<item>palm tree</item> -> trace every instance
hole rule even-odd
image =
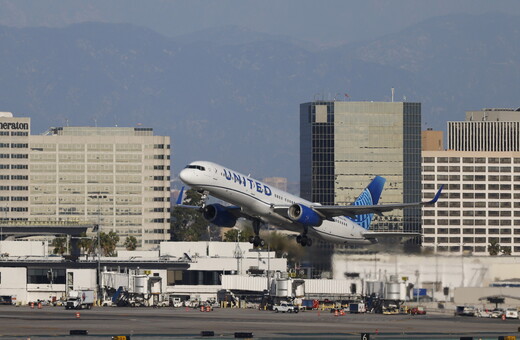
[[[63,256],[64,253],[66,253],[68,246],[68,241],[66,237],[57,237],[52,241],[51,246],[53,246],[54,247],[53,252],[53,254],[58,254],[62,256]]]
[[[130,251],[134,251],[137,247],[137,240],[135,236],[128,236],[125,240],[124,245],[126,249]]]
[[[96,249],[96,243],[97,245],[95,238],[89,237],[87,237],[86,232],[84,232],[79,236],[81,237],[79,241],[78,242],[78,247],[84,251],[87,255],[90,255],[94,253]]]
[[[487,248],[488,251],[491,256],[495,256],[499,254],[501,248],[500,245],[497,240],[492,239],[489,244]]]
[[[113,231],[111,231],[107,233],[102,232],[99,234],[100,238],[100,242],[101,248],[105,256],[115,256],[116,254],[115,250],[118,242],[119,242],[119,236]]]
[[[505,247],[501,247],[500,252],[504,255],[511,255],[511,253],[512,251],[510,246],[503,246]]]

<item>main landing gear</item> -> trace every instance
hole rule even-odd
[[[296,238],[296,242],[302,246],[304,247],[306,246],[310,247],[312,244],[312,239],[307,236],[305,232],[304,234],[298,235]]]
[[[265,241],[259,237],[259,232],[262,225],[262,221],[260,220],[255,219],[254,221],[253,219],[253,228],[255,235],[250,237],[249,242],[253,244],[255,248],[256,247],[264,247],[265,245]]]

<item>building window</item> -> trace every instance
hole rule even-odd
[[[52,269],[54,268],[46,269],[35,269],[27,268],[27,283],[32,284],[66,284],[65,276],[66,270],[64,269]]]

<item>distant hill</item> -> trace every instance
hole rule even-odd
[[[288,38],[257,33],[231,26],[172,39],[166,38],[150,30],[126,24],[83,23],[60,28],[37,28],[19,29],[0,26],[0,78],[3,85],[0,94],[0,111],[12,111],[15,115],[32,117],[32,134],[43,132],[50,126],[79,125],[134,126],[138,124],[154,128],[155,133],[172,136],[172,165],[175,173],[188,162],[199,159],[213,160],[257,177],[282,176],[296,182],[299,176],[299,104],[316,99],[344,99],[347,92],[352,100],[389,100],[392,86],[396,89],[396,100],[418,101],[423,103],[423,126],[444,130],[447,120],[464,120],[464,111],[489,107],[520,107],[520,30],[517,16],[490,14],[485,16],[451,16],[432,19],[379,39],[322,50]]]

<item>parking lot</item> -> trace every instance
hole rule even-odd
[[[325,338],[360,339],[361,333],[369,333],[371,339],[458,339],[462,336],[473,336],[477,339],[497,339],[501,335],[518,335],[519,320],[486,319],[435,314],[423,315],[347,314],[343,316],[336,316],[331,312],[314,310],[297,313],[279,313],[249,309],[216,309],[210,312],[201,312],[197,309],[175,308],[133,308],[101,307],[90,310],[73,311],[58,307],[45,306],[41,309],[24,306],[0,306],[1,339],[45,339],[68,338],[71,330],[84,330],[88,332],[88,338],[96,337],[109,339],[116,335],[131,335],[131,339],[164,339],[175,338],[180,339],[201,338],[201,331],[211,331],[220,339],[234,338],[236,332],[252,333],[254,338],[303,338],[312,339]],[[83,337],[74,335],[75,340]]]

